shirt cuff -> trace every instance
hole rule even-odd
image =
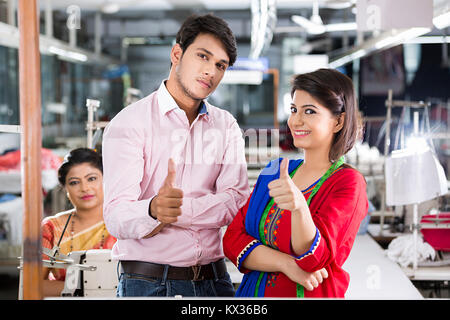
[[[142,216],[142,219],[137,231],[138,233],[138,239],[142,239],[143,238],[152,232],[157,226],[161,224],[162,223],[158,220],[154,218],[149,214],[148,210],[150,206],[150,203],[153,198],[153,197],[149,199],[143,200],[142,201],[146,203],[147,212],[146,212],[145,216]]]
[[[180,216],[177,217],[177,220],[173,225],[181,227],[186,228],[190,227],[192,225],[193,215],[193,208],[192,204],[193,198],[189,198],[185,197],[183,199],[183,203],[181,207],[182,212]]]

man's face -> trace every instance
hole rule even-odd
[[[199,34],[188,48],[180,55],[178,60],[172,61],[175,69],[176,81],[186,96],[194,100],[201,100],[206,98],[216,89],[222,78],[229,64],[229,58],[221,41],[211,34]]]

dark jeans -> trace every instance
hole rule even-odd
[[[117,297],[131,297],[154,296],[171,296],[180,295],[184,297],[233,297],[235,293],[229,274],[227,273],[222,277],[215,278],[217,279],[196,281],[186,280],[170,280],[165,277],[161,278],[155,278],[140,274],[128,273],[120,273],[119,282],[117,290]]]

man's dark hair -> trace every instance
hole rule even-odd
[[[201,15],[192,15],[186,19],[176,35],[176,43],[179,44],[183,51],[184,52],[200,33],[210,34],[218,38],[223,44],[229,58],[229,66],[232,66],[236,60],[237,55],[236,40],[231,30],[226,22],[222,19],[211,14]]]

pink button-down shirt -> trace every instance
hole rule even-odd
[[[113,258],[119,260],[137,260],[177,266],[189,266],[209,263],[224,257],[221,240],[221,227],[229,225],[240,208],[245,204],[250,192],[248,185],[247,170],[242,133],[236,121],[230,113],[206,103],[194,122],[190,126],[186,114],[178,106],[167,90],[163,81],[159,89],[141,100],[125,108],[114,117],[105,129],[102,148],[104,177],[104,220],[109,232],[118,239],[112,250]],[[169,157],[176,162],[176,187],[183,190],[184,195],[181,215],[175,223],[165,226],[162,231],[150,238],[142,239],[160,223],[148,215],[150,201],[158,192],[167,175]]]

